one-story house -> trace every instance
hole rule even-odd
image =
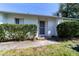
[[[62,22],[62,18],[58,16],[54,16],[40,15],[32,14],[20,13],[12,12],[0,11],[0,24],[35,24],[37,27],[37,36],[36,34],[37,38],[39,36],[57,36],[57,33],[56,28],[58,24]]]

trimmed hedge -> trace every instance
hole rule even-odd
[[[31,24],[33,25],[24,24],[26,25],[22,24],[24,25],[20,24],[0,24],[0,42],[3,41],[19,41],[29,39],[33,39],[35,37],[37,29],[36,25]]]
[[[73,22],[64,22],[58,25],[57,28],[58,36],[63,37],[74,37],[79,36],[79,22],[75,21]]]

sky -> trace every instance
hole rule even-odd
[[[52,15],[57,12],[59,8],[59,4],[53,3],[0,3],[0,11],[8,11],[13,12],[26,13],[33,14],[46,15]]]

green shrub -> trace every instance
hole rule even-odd
[[[73,22],[64,22],[58,25],[57,28],[58,36],[63,37],[72,37],[79,36],[79,22],[75,22],[77,21]]]
[[[24,25],[20,24],[0,24],[0,41],[19,41],[23,40],[30,39],[30,36],[32,40],[34,37],[35,37],[37,29],[36,25],[31,24],[33,25],[24,24],[26,25],[22,24]]]

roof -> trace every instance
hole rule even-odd
[[[0,13],[6,13],[17,14],[26,15],[37,16],[48,17],[57,18],[57,16],[52,16],[44,15],[32,14],[24,13],[14,12],[4,11],[0,11]]]

